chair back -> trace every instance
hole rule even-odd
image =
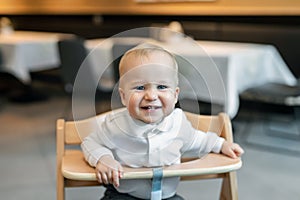
[[[105,117],[108,112],[107,113],[103,113],[95,117],[91,117],[83,120],[75,121],[70,121],[64,122],[65,124],[65,132],[64,143],[67,145],[80,145],[83,139],[91,133],[98,130],[97,129],[98,126],[102,120],[103,122]]]
[[[191,123],[194,128],[200,130],[204,132],[208,132],[208,131],[217,133],[220,136],[231,142],[233,141],[232,134],[232,128],[230,119],[227,114],[223,113],[219,113],[218,115],[201,115],[189,112],[185,112],[186,115],[188,119]]]
[[[67,145],[80,145],[83,139],[90,133],[96,131],[98,126],[104,119],[107,114],[112,111],[109,111],[104,113],[100,114],[95,117],[88,118],[83,120],[73,121],[68,121],[66,122],[62,119],[58,120],[58,125],[60,120],[61,120],[61,123],[64,123],[64,143]],[[228,132],[231,133],[231,125],[230,120],[226,114],[222,113],[218,115],[200,115],[188,112],[184,112],[194,128],[205,132],[210,131],[214,132],[223,137],[227,140],[232,141],[231,134],[226,133]]]

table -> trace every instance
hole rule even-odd
[[[0,50],[2,55],[3,61],[2,65],[0,66],[0,70],[6,72],[13,74],[17,78],[24,83],[27,84],[31,82],[30,73],[32,71],[37,71],[49,69],[59,67],[60,61],[57,43],[61,38],[72,37],[74,35],[70,34],[43,32],[19,31],[15,31],[10,34],[0,34]]]
[[[170,42],[160,42],[149,39],[143,41],[159,45],[174,53],[179,64],[180,80],[180,98],[186,98],[202,100],[212,103],[220,104],[224,106],[224,111],[232,118],[236,117],[239,107],[239,94],[248,88],[268,82],[276,82],[291,85],[296,84],[296,79],[293,75],[275,47],[271,45],[267,45],[247,43],[221,42],[211,41],[195,41],[188,38],[183,38],[182,41]],[[98,42],[105,41],[106,45],[100,45],[96,48],[101,49],[98,55],[95,50],[95,57],[103,56],[103,51],[107,51],[105,57],[106,66],[112,59],[112,53],[113,39],[102,40],[101,38]],[[119,38],[118,41],[133,43],[128,38]],[[96,44],[98,40],[93,40]],[[94,65],[99,67],[99,63]],[[93,62],[97,62],[96,58]]]
[[[179,65],[182,64],[183,59],[185,62],[179,71],[187,78],[188,84],[181,85],[181,95],[186,98],[195,98],[206,101],[219,104],[224,105],[224,110],[232,119],[237,114],[239,106],[239,94],[249,88],[269,82],[283,83],[289,85],[294,85],[297,81],[275,47],[271,45],[267,45],[248,43],[222,42],[210,41],[191,41],[187,39],[180,44],[176,43],[164,43],[162,46],[180,56]]]

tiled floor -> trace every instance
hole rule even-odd
[[[67,97],[60,92],[51,94],[50,100],[32,104],[18,104],[9,102],[4,98],[1,99],[0,112],[0,199],[11,200],[52,200],[56,199],[56,193],[55,186],[56,182],[55,171],[55,120],[60,117],[66,116],[66,106],[69,101]],[[238,184],[239,196],[241,200],[265,200],[269,199],[276,200],[286,199],[293,200],[300,200],[300,175],[299,171],[300,161],[300,154],[291,154],[283,150],[274,152],[272,148],[264,148],[248,143],[248,139],[245,137],[246,133],[255,134],[255,139],[259,140],[265,129],[261,126],[261,120],[257,120],[254,124],[249,124],[249,119],[253,119],[258,114],[251,115],[247,112],[241,111],[241,114],[233,120],[236,141],[240,143],[246,151],[243,157],[243,167],[237,172],[238,176]],[[189,200],[197,200],[201,199],[206,200],[218,199],[220,184],[220,180],[210,180],[208,181],[198,181],[181,183],[177,192]],[[102,194],[103,189],[96,187],[81,189],[67,189],[67,199],[78,200],[99,199]],[[286,140],[280,140],[281,144],[286,143],[282,146],[287,146],[296,141]],[[276,142],[273,137],[269,140],[264,136],[263,140],[266,142],[271,141]],[[46,90],[51,92],[52,88]]]

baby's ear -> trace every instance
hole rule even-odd
[[[126,106],[126,102],[125,93],[122,88],[119,88],[119,93],[121,100],[122,104],[125,106]]]
[[[174,93],[175,97],[175,105],[177,103],[180,91],[180,89],[181,88],[177,87],[175,89],[175,95]]]

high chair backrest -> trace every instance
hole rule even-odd
[[[225,113],[220,113],[217,117],[217,115],[213,116],[207,115],[200,115],[188,112],[184,112],[194,128],[204,131],[204,132],[211,131],[216,133],[227,140],[232,142],[232,136],[231,129],[232,129],[230,120]],[[97,116],[82,120],[78,121],[69,121],[65,122],[62,118],[58,120],[58,124],[63,123],[65,124],[65,132],[64,143],[67,145],[77,145],[81,144],[83,138],[87,136],[90,133],[97,130],[97,127],[99,123],[104,120],[104,117],[111,111],[104,113]]]

